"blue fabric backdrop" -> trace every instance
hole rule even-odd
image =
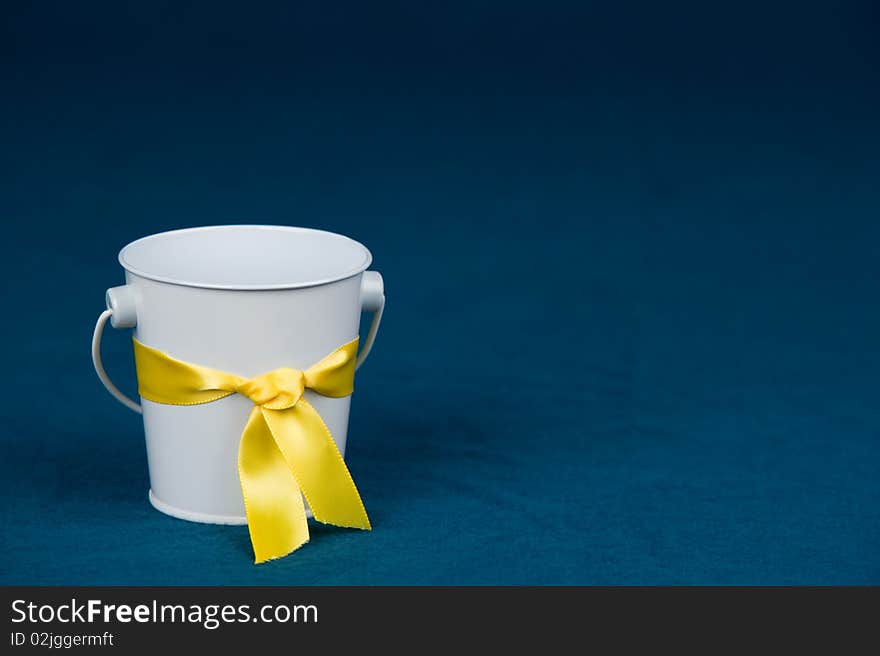
[[[876,12],[868,3],[786,7],[555,4],[471,3],[428,9],[417,3],[254,7],[238,3],[117,3],[6,5],[0,33],[0,205],[3,275],[3,393],[0,399],[0,584],[807,584],[880,582],[880,451],[878,263],[880,192]],[[357,379],[347,457],[375,525],[372,534],[314,526],[312,542],[287,559],[254,567],[246,528],[197,525],[169,518],[150,508],[141,420],[108,397],[92,373],[87,343],[106,288],[122,282],[116,251],[133,238],[175,227],[232,222],[304,225],[346,233],[368,244],[387,283],[388,308],[376,349]],[[104,341],[105,360],[123,389],[134,391],[129,335],[113,332]]]

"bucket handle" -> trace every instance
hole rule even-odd
[[[361,280],[361,308],[363,312],[372,312],[373,316],[369,330],[357,356],[355,368],[359,368],[366,359],[372,348],[382,317],[385,303],[384,284],[381,274],[375,271],[364,271]]]
[[[142,414],[142,407],[119,390],[109,377],[104,369],[100,350],[103,331],[107,320],[111,318],[113,314],[113,309],[106,309],[99,316],[94,331],[92,341],[92,359],[94,367],[98,377],[109,393],[121,403],[130,409],[137,413]]]
[[[119,390],[109,377],[104,368],[101,353],[101,342],[104,329],[108,319],[114,328],[128,328],[136,326],[136,313],[134,297],[131,289],[127,285],[108,289],[106,295],[107,308],[99,315],[93,333],[91,351],[94,368],[99,379],[110,394],[122,404],[138,414],[142,414],[142,407]],[[381,274],[374,271],[365,271],[362,277],[361,292],[361,310],[374,313],[370,327],[356,360],[355,369],[359,368],[367,358],[373,346],[383,313],[385,304],[384,285]]]

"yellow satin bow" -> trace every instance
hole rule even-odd
[[[328,397],[343,397],[352,394],[358,339],[345,344],[306,370],[280,368],[250,379],[178,360],[133,339],[139,391],[142,398],[162,404],[193,405],[211,402],[238,392],[255,402],[239,444],[238,468],[256,564],[286,555],[310,540],[303,495],[317,521],[334,525],[369,530],[371,526],[359,494],[329,430],[316,410],[302,395],[306,388]]]

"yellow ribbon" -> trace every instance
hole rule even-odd
[[[229,373],[177,360],[134,339],[134,346],[139,392],[142,398],[162,404],[189,405],[208,403],[238,392],[255,402],[239,444],[238,469],[256,563],[288,555],[310,539],[303,500],[304,495],[316,520],[333,525],[369,530],[371,526],[359,494],[329,430],[316,410],[302,395],[307,388],[327,397],[343,397],[352,394],[358,339],[343,345],[305,371],[283,367],[247,380]]]

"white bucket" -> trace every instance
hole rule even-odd
[[[237,466],[239,441],[253,403],[239,394],[201,405],[181,406],[160,404],[142,399],[140,406],[123,395],[107,377],[100,359],[100,338],[107,318],[115,328],[134,328],[134,336],[144,344],[183,361],[250,377],[282,367],[306,369],[358,335],[361,310],[374,312],[373,323],[357,357],[359,366],[370,350],[384,306],[383,281],[377,272],[366,272],[372,257],[364,245],[338,234],[304,228],[244,225],[203,227],[160,233],[132,242],[123,248],[118,258],[126,273],[126,285],[107,290],[107,309],[98,320],[92,346],[95,369],[109,391],[126,406],[143,413],[151,488],[149,498],[154,507],[167,514],[191,521],[228,524],[247,524]],[[344,456],[351,397],[327,398],[306,389],[305,396],[322,417]]]

